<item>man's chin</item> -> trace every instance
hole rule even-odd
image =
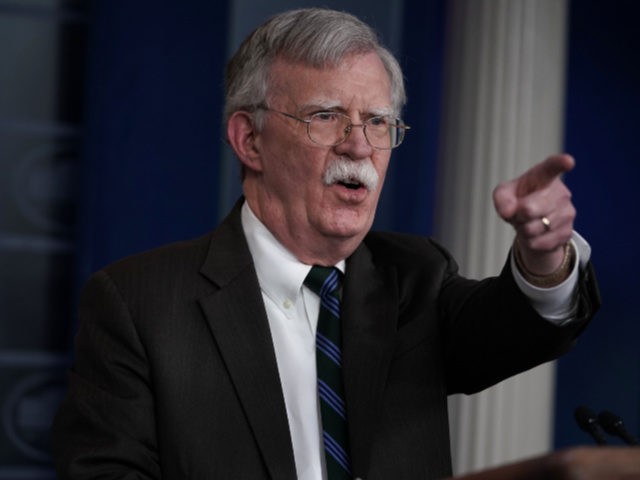
[[[364,237],[371,227],[373,220],[373,218],[368,215],[357,215],[341,212],[332,219],[325,232],[336,239],[352,240],[355,239],[360,240]]]

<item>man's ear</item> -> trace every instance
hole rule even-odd
[[[262,165],[259,151],[257,143],[257,132],[250,113],[243,111],[236,111],[230,117],[227,124],[227,138],[236,155],[246,168],[256,171],[262,171]]]

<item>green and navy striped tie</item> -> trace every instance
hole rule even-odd
[[[351,469],[349,456],[346,412],[341,365],[340,283],[342,274],[336,268],[328,267],[314,266],[306,278],[304,284],[320,297],[320,307],[316,337],[316,349],[317,381],[323,432],[323,439],[328,476],[329,480],[347,479],[351,478]]]

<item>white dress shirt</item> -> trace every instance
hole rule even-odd
[[[241,222],[255,266],[272,336],[288,420],[298,480],[327,480],[322,441],[316,380],[315,336],[320,304],[319,297],[302,284],[312,266],[301,263],[283,247],[254,214],[245,201],[241,213]],[[588,246],[579,236],[573,240],[579,260],[569,279],[553,289],[539,289],[527,283],[512,264],[517,284],[531,300],[534,307],[542,316],[557,323],[565,322],[575,307],[572,303],[573,292],[577,283],[578,262],[584,264],[589,255]],[[346,264],[344,260],[335,266],[344,273]]]
[[[243,206],[241,218],[244,231],[257,273],[271,331],[287,414],[298,480],[313,480],[326,479],[317,389],[315,338],[320,302],[319,297],[302,284],[312,266],[302,263],[286,250],[257,218],[245,202]],[[342,260],[336,267],[344,272],[346,263]]]

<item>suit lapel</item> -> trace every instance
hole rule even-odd
[[[393,268],[378,268],[374,265],[368,249],[363,243],[348,260],[343,295],[342,319],[343,323],[343,370],[347,407],[353,472],[354,476],[365,476],[368,472],[374,432],[388,370],[392,356],[396,330],[397,306],[397,288],[396,273]]]
[[[228,370],[271,477],[281,479],[296,479],[295,466],[285,407],[272,340],[257,278],[240,223],[239,205],[214,233],[209,254],[200,272],[219,286],[219,290],[210,296],[200,299],[200,303]]]

